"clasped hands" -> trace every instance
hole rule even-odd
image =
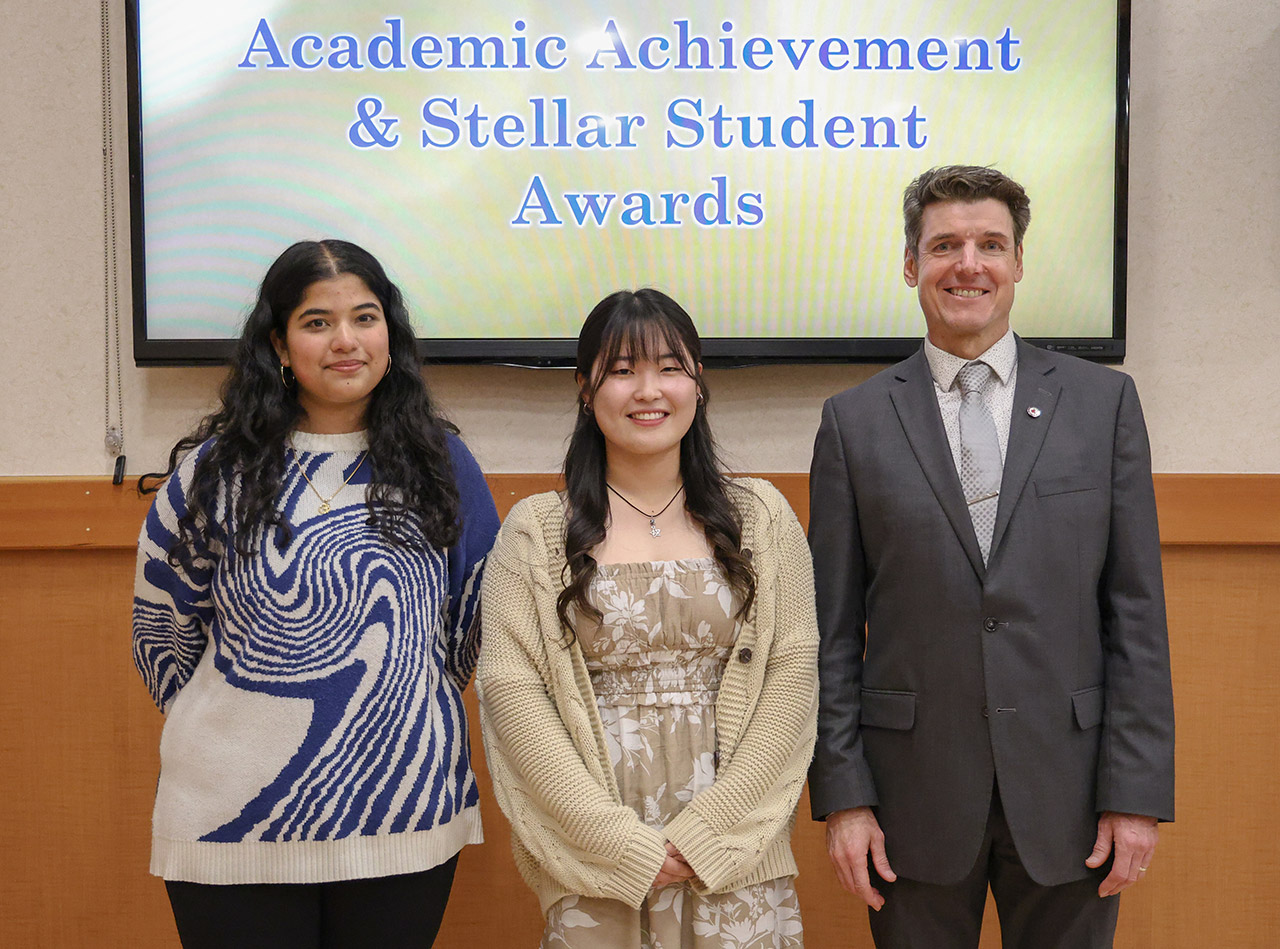
[[[681,882],[695,878],[696,874],[675,845],[669,841],[665,844],[667,855],[652,885],[653,890],[672,883]]]
[[[828,853],[841,885],[849,892],[861,898],[877,912],[884,904],[884,897],[871,883],[868,867],[868,855],[881,878],[889,882],[896,880],[885,851],[885,837],[870,807],[860,807],[833,812],[826,819],[826,837]],[[1090,868],[1100,867],[1114,851],[1113,868],[1099,886],[1099,897],[1115,895],[1135,883],[1150,866],[1158,838],[1157,820],[1152,817],[1106,811],[1099,817],[1097,840],[1085,863]]]

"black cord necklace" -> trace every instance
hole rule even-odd
[[[649,519],[649,532],[655,538],[661,536],[661,529],[655,525],[656,518],[663,515],[683,490],[683,483],[677,490],[666,504],[658,512],[651,514],[636,506],[606,481],[606,488],[631,508]]]

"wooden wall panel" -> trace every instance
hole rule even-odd
[[[0,851],[6,858],[0,897],[0,944],[27,947],[168,947],[178,945],[161,882],[147,875],[149,820],[161,720],[131,666],[128,627],[133,541],[145,504],[94,481],[103,494],[83,502],[70,500],[85,481],[0,481],[0,663],[6,686],[0,693],[0,808]],[[1178,823],[1166,826],[1149,880],[1124,897],[1118,945],[1122,949],[1252,949],[1273,946],[1280,927],[1280,772],[1275,731],[1280,718],[1280,526],[1280,477],[1242,478],[1224,486],[1202,480],[1175,485],[1158,480],[1179,732]],[[441,939],[441,947],[533,946],[540,928],[535,900],[513,871],[506,826],[490,795],[478,735],[473,736],[485,808],[486,844],[465,850]],[[864,911],[839,890],[827,866],[821,833],[802,802],[795,844],[802,871],[799,886],[809,947],[871,948]],[[549,482],[548,475],[491,477],[500,509]],[[1224,492],[1254,512],[1233,525],[1240,542],[1223,542]],[[804,515],[804,475],[776,477]],[[999,945],[993,915],[983,938],[983,949]]]
[[[0,551],[0,665],[6,685],[0,692],[0,803],[6,818],[0,822],[0,853],[4,854],[5,883],[0,890],[0,944],[15,947],[177,946],[177,940],[161,881],[147,876],[150,812],[157,770],[161,719],[131,665],[128,628],[134,565],[128,551]]]
[[[132,484],[113,486],[107,478],[0,478],[0,549],[133,548],[150,499],[138,496]],[[1155,483],[1162,539],[1165,545],[1202,544],[1252,545],[1280,544],[1280,475],[1186,474],[1156,474]],[[502,516],[522,497],[560,485],[556,474],[493,474],[486,477]],[[772,473],[760,475],[772,481],[787,497],[802,523],[807,525],[809,514],[806,473]]]
[[[1135,902],[1152,928],[1144,946],[1273,947],[1280,944],[1280,696],[1280,548],[1215,548],[1165,550],[1164,567],[1170,622],[1177,730],[1177,822],[1164,828],[1150,888]]]

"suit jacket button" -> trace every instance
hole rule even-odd
[[[994,632],[999,625],[997,619],[993,617],[988,617],[984,620],[983,627],[988,632]]]
[[[745,664],[750,662],[752,657],[752,650],[747,647],[743,647],[738,652],[737,657],[740,662]]]
[[[981,710],[981,713],[984,718],[989,718],[989,712],[988,707],[984,705]]]

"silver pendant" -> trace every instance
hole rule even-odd
[[[650,534],[655,538],[661,536],[661,529],[656,526],[655,520],[652,516],[650,519]]]

